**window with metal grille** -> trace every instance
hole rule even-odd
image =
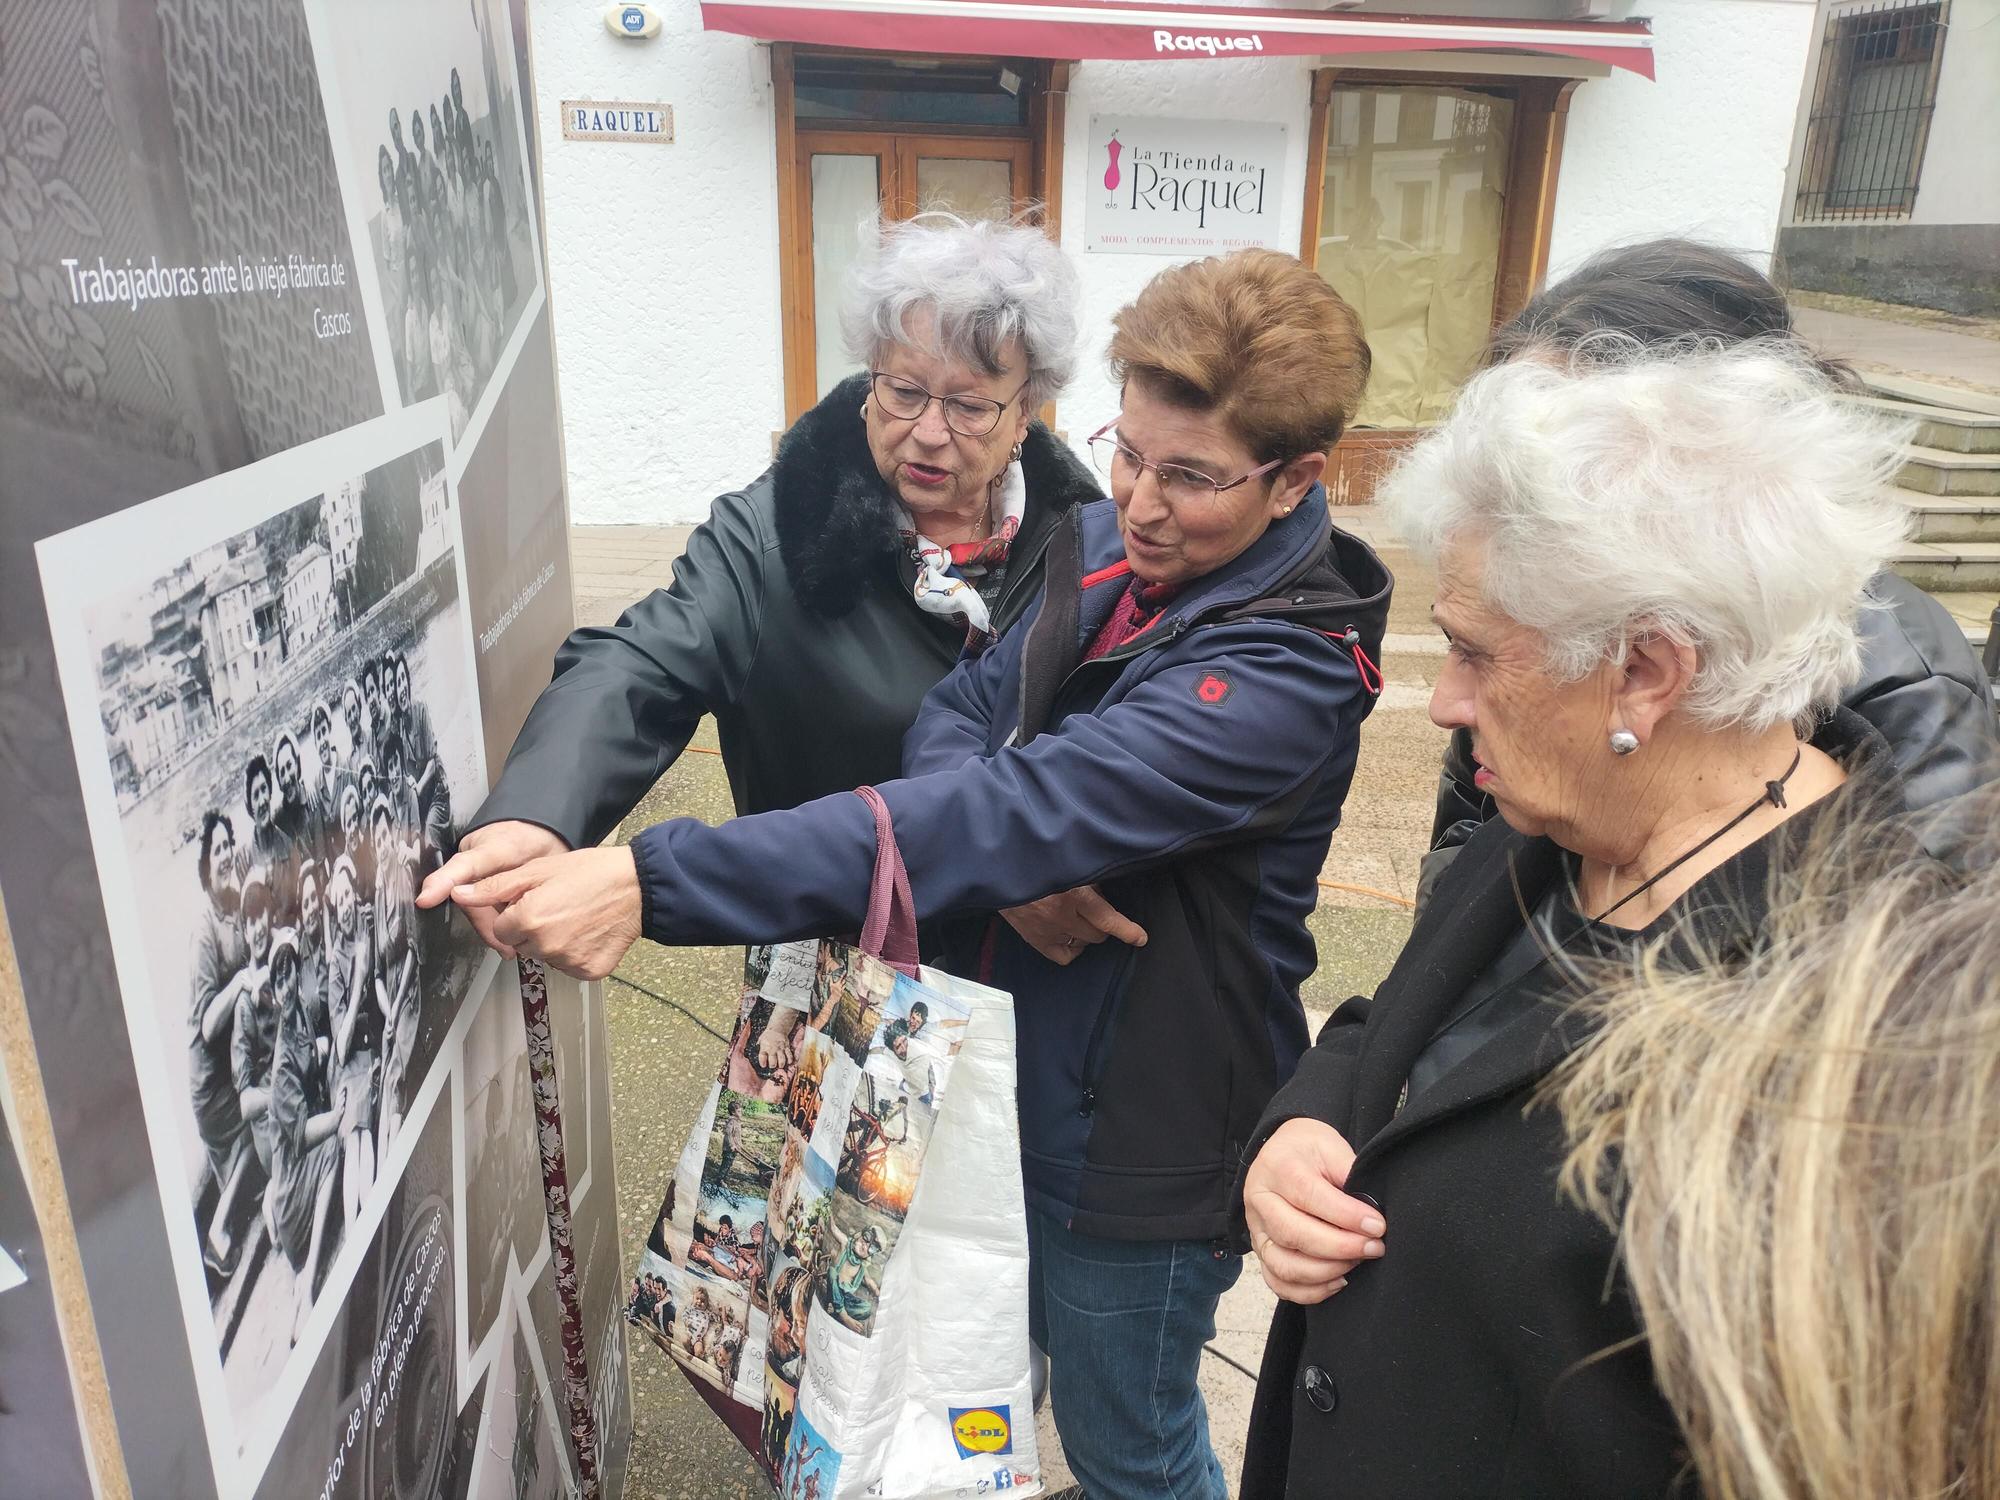
[[[1937,84],[1950,0],[1914,5],[1896,3],[1839,11],[1830,17],[1825,30],[1794,209],[1797,221],[1814,221],[1905,216],[1914,208]]]

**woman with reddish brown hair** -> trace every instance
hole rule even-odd
[[[1050,1359],[1055,1416],[1069,1462],[1093,1500],[1226,1496],[1196,1378],[1219,1298],[1241,1270],[1230,1194],[1243,1145],[1308,1041],[1297,988],[1316,960],[1305,920],[1353,772],[1392,581],[1369,548],[1332,527],[1321,474],[1365,384],[1370,358],[1354,312],[1295,258],[1257,249],[1169,269],[1117,316],[1110,355],[1122,409],[1090,439],[1113,494],[1063,520],[1048,548],[1046,587],[1019,624],[932,689],[903,747],[904,779],[882,785],[921,920],[939,919],[947,968],[980,976],[1016,996],[1020,1114],[1029,1218],[1031,1326]],[[461,904],[504,907],[493,924],[502,942],[577,974],[607,974],[639,934],[667,944],[762,942],[859,929],[877,848],[869,805],[846,793],[711,828],[688,818],[646,830],[628,847],[567,853],[455,893]]]

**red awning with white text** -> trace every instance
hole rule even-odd
[[[1450,17],[1364,15],[1337,11],[1265,9],[1136,3],[1132,0],[702,0],[704,28],[769,40],[890,52],[1030,57],[1054,59],[1174,60],[1468,50],[1529,53],[1581,59],[1654,77],[1652,35],[1644,22],[1559,22]]]

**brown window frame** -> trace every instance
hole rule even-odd
[[[1331,99],[1337,87],[1452,87],[1508,96],[1515,105],[1514,141],[1508,167],[1508,186],[1490,327],[1497,329],[1519,312],[1546,277],[1557,185],[1570,99],[1581,78],[1417,71],[1338,67],[1317,68],[1313,75],[1300,258],[1317,270]],[[1326,481],[1330,492],[1351,504],[1366,503],[1386,466],[1424,432],[1424,428],[1370,429],[1347,432],[1335,447]]]
[[[1063,145],[1071,63],[1059,61],[1026,63],[1023,87],[1031,91],[1026,126],[995,127],[889,122],[799,120],[795,107],[796,49],[792,43],[772,43],[771,62],[775,101],[785,418],[788,427],[817,401],[813,377],[816,337],[812,292],[812,254],[807,187],[799,168],[801,138],[882,136],[963,137],[969,142],[1017,141],[1027,147],[1028,195],[1041,205],[1039,223],[1052,238],[1060,240]],[[862,59],[892,55],[851,49],[813,47],[813,55],[841,55]],[[1045,421],[1054,422],[1052,406],[1040,413]]]

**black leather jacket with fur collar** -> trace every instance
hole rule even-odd
[[[723,495],[691,536],[671,583],[631,607],[615,625],[575,630],[557,654],[552,681],[529,712],[497,785],[471,824],[519,818],[551,829],[575,847],[597,842],[616,826],[682,751],[705,712],[717,717],[725,765],[739,814],[787,808],[826,794],[899,776],[902,740],[925,694],[955,664],[964,632],[917,607],[911,594],[916,567],[897,535],[894,505],[869,452],[861,413],[865,376],[842,382],[787,432],[772,467],[743,490]],[[1035,422],[1022,446],[1027,508],[993,615],[999,630],[1017,619],[1041,587],[1041,555],[1057,517],[1102,493],[1089,471],[1043,426]]]

